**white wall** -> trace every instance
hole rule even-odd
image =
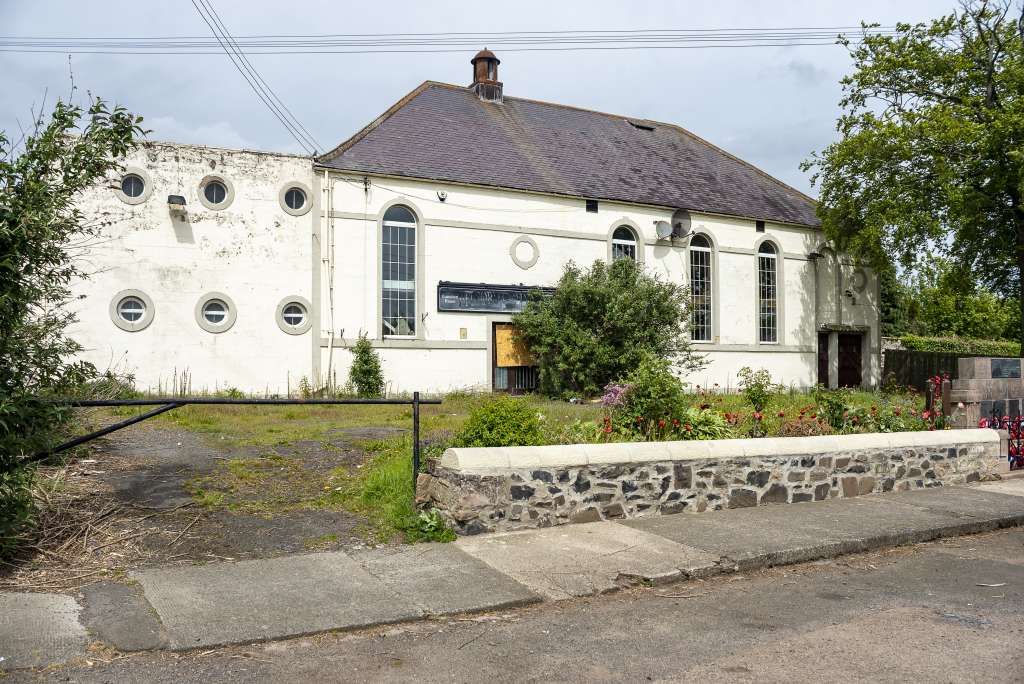
[[[287,294],[310,298],[312,212],[298,218],[285,213],[278,200],[279,191],[287,182],[311,183],[311,161],[305,158],[193,146],[154,143],[138,149],[126,163],[148,174],[153,191],[145,202],[130,206],[119,199],[120,175],[111,178],[111,185],[89,193],[79,204],[88,218],[106,225],[80,256],[90,279],[75,285],[79,320],[70,333],[87,349],[82,356],[102,370],[111,367],[134,374],[139,388],[171,388],[174,375],[190,374],[193,392],[233,386],[250,391],[283,392],[311,371],[312,332],[294,336],[281,331],[275,319],[277,305]],[[151,325],[137,332],[125,332],[112,323],[109,308],[115,294],[126,289],[140,289],[153,300],[154,316]],[[231,329],[215,335],[200,328],[193,312],[200,297],[214,290],[232,297],[237,309],[237,320]],[[199,202],[199,182],[209,174],[220,174],[233,185],[235,197],[228,208],[214,212]],[[171,193],[185,196],[187,213],[183,219],[174,219],[166,201]]]
[[[644,266],[667,279],[685,284],[690,276],[685,241],[657,241],[653,224],[670,218],[670,210],[600,201],[598,213],[585,212],[584,200],[399,179],[361,176],[315,171],[308,158],[154,142],[138,150],[127,164],[147,174],[152,193],[144,203],[130,206],[118,198],[119,177],[81,199],[86,216],[104,224],[100,235],[81,254],[90,279],[75,285],[80,322],[71,333],[87,348],[83,356],[97,365],[134,373],[141,388],[171,390],[176,375],[189,374],[193,392],[234,386],[250,392],[282,393],[301,379],[346,381],[351,355],[346,348],[364,331],[379,349],[391,390],[436,392],[462,388],[490,389],[491,324],[509,316],[437,311],[438,281],[501,284],[554,285],[570,259],[583,266],[608,258],[611,230],[625,222],[641,234]],[[694,346],[708,356],[709,366],[687,379],[694,383],[736,387],[736,371],[743,366],[764,367],[785,385],[807,386],[817,382],[817,326],[866,329],[865,379],[878,382],[877,286],[873,274],[852,300],[840,294],[856,285],[856,269],[847,260],[814,263],[807,254],[824,249],[824,236],[815,229],[769,223],[763,233],[755,231],[755,221],[694,213],[692,229],[710,236],[715,245],[715,340]],[[386,207],[400,201],[419,216],[421,244],[418,335],[412,340],[382,339],[379,318],[379,221]],[[779,246],[780,331],[778,344],[757,343],[757,246],[764,238]],[[116,292],[138,288],[153,300],[154,321],[142,331],[126,332],[113,324],[109,309]],[[196,301],[213,290],[233,298],[238,318],[231,330],[213,335],[195,321]],[[279,301],[292,294],[311,300],[312,330],[300,335],[285,334],[274,319]],[[211,211],[199,199],[200,181],[214,173],[233,183],[235,196],[229,208]],[[309,188],[311,212],[293,217],[279,203],[280,190],[293,181]],[[531,268],[520,268],[509,255],[513,241],[527,236],[537,245],[539,258]],[[169,194],[185,195],[188,210],[183,220],[175,219],[166,204]]]
[[[438,312],[436,298],[437,281],[501,284],[554,285],[568,260],[583,265],[607,258],[609,233],[623,222],[637,228],[646,242],[642,256],[647,269],[685,285],[689,275],[687,251],[681,240],[674,245],[655,239],[654,223],[670,219],[670,210],[600,201],[598,213],[585,212],[584,200],[389,178],[365,177],[333,173],[322,184],[329,189],[330,217],[321,227],[324,245],[335,244],[320,274],[320,287],[326,292],[333,271],[335,297],[333,308],[327,296],[321,298],[322,372],[336,374],[350,354],[336,351],[364,331],[385,351],[385,370],[394,388],[404,391],[490,385],[489,353],[491,314]],[[764,233],[755,232],[755,221],[694,214],[692,230],[710,235],[716,245],[717,341],[694,346],[707,353],[710,365],[689,379],[736,387],[736,371],[745,365],[768,368],[778,382],[804,387],[817,382],[816,264],[806,256],[825,242],[820,230],[768,223]],[[419,329],[416,340],[398,342],[381,337],[377,283],[379,277],[378,230],[385,209],[395,203],[405,204],[418,215],[423,249]],[[780,331],[778,344],[759,344],[757,335],[756,246],[767,237],[780,248]],[[847,313],[845,323],[869,326],[871,340],[877,340],[877,307],[871,297],[861,296],[859,305]],[[512,242],[525,234],[537,244],[540,258],[532,268],[522,269],[509,255]],[[422,351],[446,345],[444,358],[462,359],[448,369],[424,368]],[[336,350],[329,363],[326,348],[333,328]],[[408,349],[387,349],[392,344],[403,344]],[[868,382],[878,381],[869,371]]]

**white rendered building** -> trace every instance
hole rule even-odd
[[[82,255],[91,277],[76,286],[79,321],[72,333],[96,366],[133,373],[140,388],[163,391],[237,389],[277,395],[296,388],[303,377],[312,385],[347,379],[351,344],[366,333],[378,349],[391,391],[439,392],[465,388],[505,390],[528,389],[536,376],[510,342],[507,324],[532,287],[555,285],[566,263],[633,257],[651,271],[691,287],[695,308],[690,337],[711,362],[691,382],[734,387],[739,367],[769,368],[775,380],[788,385],[877,385],[879,378],[878,286],[875,275],[829,248],[820,229],[813,200],[675,125],[504,96],[496,56],[484,50],[474,58],[474,82],[469,88],[427,81],[338,148],[318,158],[168,143],[145,143],[134,152],[121,176],[83,199],[83,210],[104,224],[102,235]]]

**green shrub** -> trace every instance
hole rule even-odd
[[[453,446],[468,447],[534,446],[544,443],[544,438],[539,417],[532,407],[524,400],[507,396],[503,396],[480,403],[472,410],[468,419],[453,441]]]
[[[747,402],[753,407],[754,411],[762,413],[766,410],[774,395],[781,392],[784,388],[772,382],[770,374],[766,369],[753,370],[749,367],[742,367],[738,373],[739,381],[738,386]]]
[[[384,380],[380,358],[370,342],[366,334],[360,334],[356,344],[351,350],[353,360],[349,372],[349,381],[359,397],[381,397],[384,393]]]
[[[535,357],[539,372],[539,390],[552,397],[595,396],[609,383],[622,377],[638,366],[644,354],[670,358],[685,372],[703,368],[704,358],[693,352],[686,333],[689,317],[690,299],[685,287],[646,272],[630,259],[621,259],[610,265],[599,261],[586,270],[571,263],[567,265],[553,295],[549,297],[534,292],[523,311],[514,317],[513,322],[520,336]]]
[[[1021,349],[1020,342],[952,337],[926,337],[911,335],[906,335],[899,338],[904,348],[913,351],[940,352],[970,356],[1020,357]]]
[[[686,394],[681,381],[673,372],[671,362],[667,359],[644,353],[637,366],[620,381],[625,388],[620,404],[615,408],[615,412],[628,419],[643,423],[676,417],[683,409],[686,403]]]
[[[34,470],[31,466],[19,465],[12,463],[0,463],[0,559],[6,558],[14,552],[19,534],[27,529],[32,521],[34,510],[34,503],[31,492]]]

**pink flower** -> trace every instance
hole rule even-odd
[[[763,414],[759,411],[755,411],[752,415],[755,420],[759,421],[763,418]]]

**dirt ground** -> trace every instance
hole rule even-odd
[[[125,578],[131,568],[277,556],[289,553],[361,548],[376,544],[366,518],[340,508],[326,496],[339,476],[360,468],[368,458],[358,443],[401,435],[403,428],[348,427],[329,430],[320,441],[306,440],[283,445],[221,448],[193,432],[160,425],[137,425],[89,445],[84,453],[61,467],[40,468],[41,510],[34,539],[14,561],[0,565],[0,589],[73,591],[90,582]]]

